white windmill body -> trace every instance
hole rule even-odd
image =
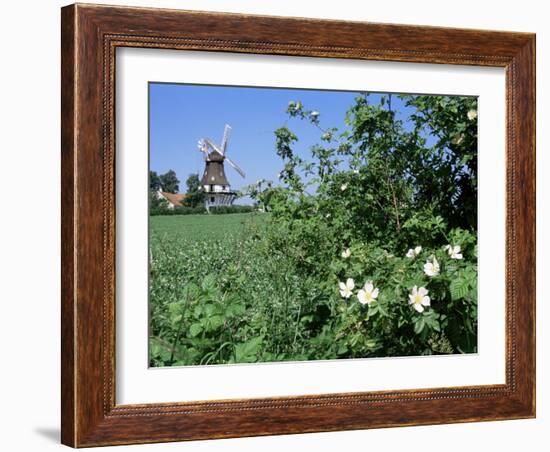
[[[228,180],[225,174],[224,163],[226,161],[244,178],[245,174],[240,167],[227,157],[227,149],[231,127],[226,124],[222,141],[220,146],[215,145],[209,138],[204,138],[198,141],[198,149],[204,154],[205,164],[205,169],[201,181],[201,187],[205,194],[205,206],[208,211],[212,207],[232,205],[237,196],[236,192],[232,191]]]

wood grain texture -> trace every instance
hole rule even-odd
[[[62,423],[62,443],[75,447],[354,429],[533,417],[535,413],[535,38],[533,34],[227,14],[77,4],[62,8]],[[115,142],[114,99],[116,47],[142,47],[395,61],[505,67],[506,71],[507,138],[506,273],[506,381],[504,385],[273,398],[119,406],[115,402]]]
[[[74,384],[75,368],[73,347],[75,335],[74,320],[75,308],[73,304],[75,300],[74,291],[74,252],[75,248],[74,231],[74,170],[73,166],[75,146],[75,109],[74,100],[75,66],[74,51],[75,47],[74,8],[62,9],[61,50],[62,81],[61,86],[62,97],[61,102],[62,119],[61,142],[61,173],[62,177],[61,186],[61,236],[62,255],[61,290],[62,301],[61,336],[61,388],[62,392],[61,409],[63,415],[62,442],[66,444],[75,444],[74,432],[76,388]]]

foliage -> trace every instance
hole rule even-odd
[[[157,173],[154,171],[149,171],[149,190],[155,192],[161,189],[162,188],[161,184],[161,180]]]
[[[164,174],[159,176],[161,186],[163,191],[171,193],[179,193],[179,184],[180,182],[174,170],[170,170]]]
[[[150,214],[151,216],[166,215],[188,215],[207,214],[207,213],[215,215],[248,213],[256,211],[256,207],[248,205],[238,205],[224,206],[210,207],[210,211],[208,213],[204,205],[199,205],[195,207],[182,206],[182,207],[177,206],[173,209],[168,209],[166,201],[160,200],[155,196],[152,202],[156,203],[155,205],[151,204]]]
[[[245,213],[249,213],[257,210],[256,207],[248,205],[231,205],[227,206],[214,206],[209,209],[210,213],[215,215],[220,214],[228,214]]]
[[[414,172],[416,176],[415,185],[418,190],[418,196],[430,199],[434,211],[446,213],[449,226],[477,230],[477,99],[472,97],[444,96],[403,96],[409,106],[415,107],[416,111],[411,117],[415,125],[414,133],[418,135],[426,131],[437,140],[416,164]]]
[[[286,125],[275,131],[276,151],[282,161],[279,183],[260,181],[246,190],[264,213],[228,215],[218,220],[214,216],[186,217],[186,221],[208,218],[217,225],[210,233],[203,223],[194,230],[190,223],[179,228],[160,229],[161,222],[152,224],[151,305],[151,366],[176,365],[466,353],[477,352],[477,151],[476,98],[464,97],[400,95],[401,117],[392,108],[392,96],[382,95],[374,102],[368,93],[358,96],[346,115],[344,130],[322,127],[320,112],[306,109],[301,102],[288,103],[289,119],[307,121],[320,132],[319,142],[309,148],[309,153],[297,152],[299,137]],[[229,221],[239,216],[239,227]]]
[[[196,207],[180,206],[175,206],[173,209],[167,208],[167,202],[165,207],[162,206],[158,208],[151,208],[149,213],[151,216],[166,215],[189,215],[204,214],[207,212],[204,206],[200,205]]]
[[[158,196],[158,192],[155,190],[149,190],[149,211],[150,215],[158,215],[167,214],[171,211],[168,207],[168,202],[163,198]]]
[[[177,193],[179,189],[179,181],[177,178],[176,174],[173,170],[169,170],[168,172],[160,176],[154,171],[149,171],[149,211],[150,215],[166,215],[174,213],[168,206],[168,202],[163,198],[158,196],[158,191],[163,191],[173,193]]]
[[[183,202],[185,206],[192,207],[196,207],[203,204],[205,195],[202,189],[199,178],[198,174],[194,173],[189,175],[186,181],[187,190],[186,195]]]

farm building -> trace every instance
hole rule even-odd
[[[181,207],[183,206],[182,202],[186,195],[181,193],[176,193],[164,192],[158,189],[157,194],[157,199],[164,199],[168,204],[168,209],[173,209],[176,207]]]

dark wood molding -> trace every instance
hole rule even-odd
[[[259,16],[76,4],[62,8],[62,341],[62,442],[74,447],[340,430],[534,417],[535,413],[535,38],[534,34]],[[115,186],[114,93],[116,48],[129,46],[225,52],[234,52],[503,67],[506,71],[507,138],[506,271],[506,384],[502,385],[236,400],[119,406],[115,404]]]

